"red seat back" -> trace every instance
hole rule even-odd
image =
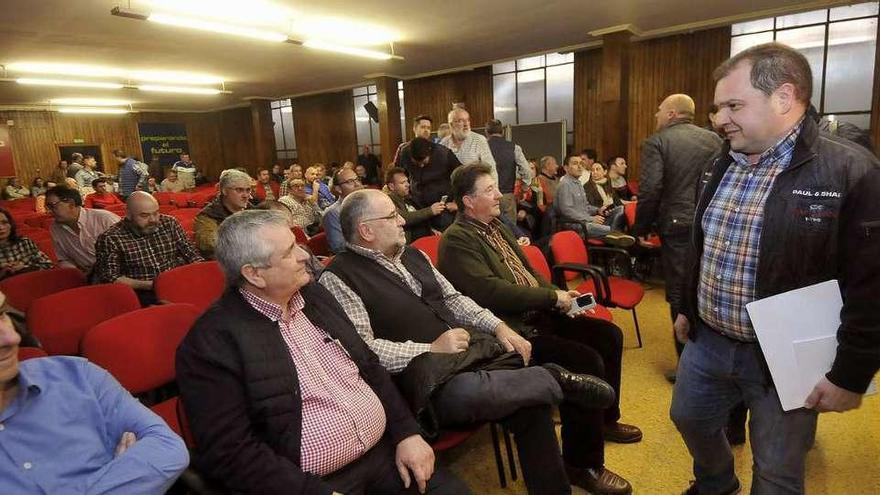
[[[411,246],[425,253],[434,265],[436,266],[438,262],[439,250],[439,244],[442,236],[433,235],[419,238],[412,242]]]
[[[316,256],[330,256],[333,254],[330,249],[324,232],[320,232],[309,239],[306,244],[310,251]]]
[[[40,251],[47,255],[53,263],[57,263],[57,256],[54,250],[54,245],[50,235],[41,236],[36,236],[31,238],[34,242]]]
[[[309,238],[303,229],[297,226],[292,226],[291,230],[295,236],[297,244],[307,245]]]
[[[172,205],[173,195],[175,193],[167,192],[163,192],[155,192],[152,194],[160,206],[168,205]]]
[[[191,304],[167,304],[153,306],[123,314],[97,324],[87,332],[82,341],[82,355],[112,374],[122,386],[134,394],[144,393],[169,383],[175,379],[175,357],[176,349],[199,315],[199,311]]]
[[[218,262],[214,261],[209,261],[181,266],[161,273],[154,281],[154,289],[159,300],[174,303],[184,303],[191,304],[198,310],[199,314],[205,311],[223,292],[225,288],[225,278]]]
[[[545,257],[539,248],[533,245],[530,245],[522,247],[523,251],[527,258],[531,268],[548,281],[552,280],[551,271],[550,267]]]
[[[575,231],[561,231],[554,234],[551,238],[550,245],[555,263],[560,264],[568,263],[589,264],[589,259],[587,250],[581,237]],[[577,278],[578,272],[569,271],[564,273],[567,281]]]
[[[47,357],[48,355],[44,350],[36,347],[19,347],[18,352],[18,361],[24,361],[28,359],[43,357]]]
[[[632,194],[638,196],[639,192],[639,182],[637,181],[629,181],[628,180],[627,185],[629,189]]]
[[[56,268],[54,269],[37,271],[20,274],[0,281],[0,289],[6,296],[7,300],[11,306],[26,313],[33,301],[42,297],[68,289],[86,285],[85,276],[78,270],[74,268]]]
[[[99,323],[118,315],[139,309],[139,301],[133,289],[127,285],[115,283],[79,287],[58,292],[35,300],[31,304],[26,314],[29,328],[40,341],[49,355],[78,355],[80,350],[80,341],[87,331]]]
[[[626,219],[627,225],[628,227],[632,227],[635,223],[636,218],[637,202],[631,202],[624,205],[624,211]]]

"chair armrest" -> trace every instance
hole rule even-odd
[[[610,296],[610,286],[604,272],[600,267],[575,263],[563,263],[552,266],[553,277],[560,283],[559,287],[563,288],[566,287],[564,273],[568,271],[574,271],[579,273],[583,276],[589,276],[592,280],[596,289],[599,293],[595,295],[598,301],[603,304]]]
[[[621,248],[602,246],[588,246],[588,252],[592,253],[595,252],[608,253],[616,257],[622,258],[624,262],[623,265],[626,271],[626,278],[632,278],[633,276],[631,262],[630,264],[631,254],[627,251]]]

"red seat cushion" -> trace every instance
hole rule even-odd
[[[25,273],[10,277],[0,282],[0,290],[6,295],[8,303],[14,308],[26,313],[33,301],[45,296],[68,289],[82,286],[86,284],[85,276],[78,270],[74,268],[56,268],[49,270],[43,270]]]
[[[644,296],[644,288],[637,282],[619,277],[608,277],[611,294],[611,303],[616,306],[627,309],[633,308],[641,301]],[[593,280],[591,279],[579,285],[576,290],[582,293],[589,292],[597,295]]]
[[[431,261],[432,264],[437,265],[438,258],[439,244],[441,237],[436,235],[432,235],[419,238],[412,242],[411,246],[425,253]]]
[[[601,305],[596,305],[593,309],[585,312],[579,316],[604,320],[609,322],[613,322],[613,316],[609,309]]]
[[[174,432],[182,437],[182,433],[177,414],[177,404],[180,398],[176,397],[174,397],[157,404],[153,405],[150,409],[162,418]]]

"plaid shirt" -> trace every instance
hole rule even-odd
[[[321,219],[321,214],[317,206],[311,203],[307,200],[302,203],[292,196],[288,195],[280,198],[279,201],[288,207],[292,213],[294,224],[303,229],[311,225],[320,223]]]
[[[284,317],[280,306],[267,301],[243,289],[239,289],[245,300],[256,310],[279,325],[280,332],[295,366],[302,396],[302,409],[300,466],[303,471],[323,476],[334,472],[360,457],[380,440],[386,427],[386,415],[382,404],[373,390],[362,378],[356,365],[338,341],[330,339],[327,333],[313,324],[302,311],[305,303],[299,292],[288,301],[288,315]]]
[[[370,323],[368,312],[361,298],[332,272],[324,271],[320,278],[319,282],[333,294],[363,339],[378,356],[381,364],[391,373],[398,372],[404,369],[414,357],[426,352],[430,352],[431,344],[410,341],[398,342],[375,338]],[[488,310],[479,306],[471,299],[458,292],[436,269],[432,267],[433,273],[439,284],[448,309],[457,318],[456,325],[466,328],[493,334],[501,320]],[[404,247],[391,259],[380,252],[349,243],[347,249],[367,257],[398,276],[417,296],[421,297],[422,289],[421,285],[408,271],[401,261]]]
[[[789,134],[773,147],[762,153],[755,165],[750,164],[746,155],[730,151],[733,161],[725,173],[702,218],[702,227],[705,235],[698,290],[698,308],[700,318],[713,328],[737,340],[755,342],[756,338],[745,305],[756,299],[756,278],[765,202],[777,175],[789,165],[801,127],[800,122]]]
[[[18,241],[14,243],[10,243],[0,246],[0,268],[11,263],[21,262],[24,266],[23,270],[34,269],[48,269],[52,267],[52,263],[46,255],[42,253],[33,241],[25,237],[20,237]]]
[[[519,258],[514,249],[507,241],[501,232],[502,222],[497,218],[493,218],[489,224],[485,224],[480,221],[466,215],[462,217],[463,221],[473,226],[486,240],[489,244],[499,255],[512,274],[515,280],[517,285],[526,286],[534,288],[541,287],[536,278],[532,275]]]
[[[95,268],[97,280],[103,283],[110,283],[123,276],[139,280],[153,280],[158,274],[181,265],[204,261],[204,259],[188,240],[184,231],[176,219],[167,215],[160,215],[159,229],[152,234],[142,235],[134,231],[130,220],[125,219],[111,227],[99,236],[95,244],[96,257]]]

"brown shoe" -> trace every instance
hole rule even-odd
[[[630,495],[632,492],[632,488],[629,482],[617,474],[605,468],[594,469],[576,468],[566,466],[566,470],[568,474],[571,484],[582,488],[592,495]]]
[[[643,437],[641,430],[636,426],[618,422],[611,425],[605,425],[603,429],[604,439],[611,442],[618,443],[635,443],[641,441]]]

